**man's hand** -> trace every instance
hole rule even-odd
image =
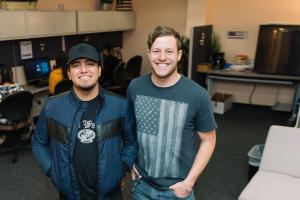
[[[120,187],[121,191],[123,191],[125,186],[125,176],[121,181],[120,183]]]
[[[133,180],[142,178],[142,177],[139,173],[135,167],[135,165],[133,165],[131,172],[131,179]]]
[[[193,185],[188,183],[184,181],[180,181],[182,182],[177,182],[177,183],[169,187],[174,192],[176,196],[180,198],[184,198],[188,196],[189,196],[193,189]]]

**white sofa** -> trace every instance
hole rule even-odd
[[[238,200],[300,200],[300,128],[277,126],[272,126],[269,130],[260,165],[259,170],[244,189],[240,195]]]

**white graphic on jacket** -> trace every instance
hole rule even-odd
[[[95,123],[92,122],[92,120],[84,120],[83,123],[84,129],[83,129],[78,132],[77,136],[81,143],[92,143],[96,135],[94,130],[92,129],[95,129]]]

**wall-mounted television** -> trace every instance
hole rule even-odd
[[[26,79],[27,83],[33,83],[33,84],[44,81],[45,80],[47,81],[49,77],[49,75],[51,71],[50,63],[48,58],[35,58],[37,59],[32,59],[24,60],[23,65]]]
[[[254,70],[257,73],[273,74],[290,75],[300,75],[300,25],[273,24],[269,24],[265,25],[260,25],[255,59]]]

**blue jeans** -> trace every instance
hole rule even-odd
[[[159,190],[153,187],[147,183],[142,179],[132,180],[132,199],[135,200],[181,200],[179,199],[186,200],[195,200],[194,193],[193,191],[189,196],[188,196],[184,198],[180,198],[176,196],[174,192],[171,190]]]

